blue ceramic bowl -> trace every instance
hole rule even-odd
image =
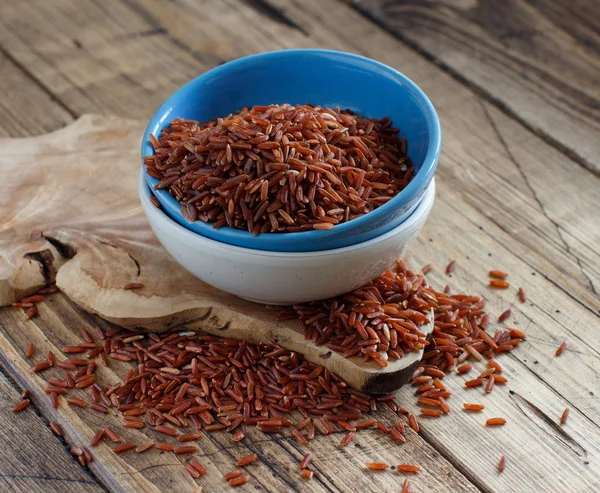
[[[345,223],[336,225],[333,229],[294,233],[264,233],[254,237],[247,231],[224,227],[216,229],[209,223],[200,222],[190,223],[181,215],[179,203],[165,190],[154,190],[155,195],[169,216],[187,229],[214,240],[241,247],[261,250],[287,252],[303,252],[341,248],[372,239],[389,231],[408,218],[423,196],[434,174],[439,157],[441,145],[441,131],[438,117],[432,103],[418,86],[398,71],[376,61],[353,54],[324,50],[307,49],[270,52],[249,56],[219,66],[197,77],[175,92],[157,111],[146,128],[142,143],[142,157],[153,154],[153,150],[148,137],[150,133],[159,136],[175,117],[205,121],[235,112],[245,106],[276,104],[311,104],[352,110],[367,117],[389,117],[408,143],[408,154],[418,172],[406,188],[384,205],[365,215]],[[159,181],[146,174],[148,184],[152,190]]]

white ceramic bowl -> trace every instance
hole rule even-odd
[[[141,171],[139,183],[139,190],[142,206],[151,227],[160,242],[181,266],[208,284],[251,301],[267,304],[292,304],[333,297],[353,290],[375,278],[404,254],[417,237],[426,221],[434,202],[435,184],[433,180],[415,211],[401,224],[387,233],[365,242],[338,249],[307,252],[276,252],[248,249],[221,243],[192,232],[173,221],[160,209],[154,206],[150,199],[151,192]]]

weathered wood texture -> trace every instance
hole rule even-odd
[[[291,436],[263,434],[252,428],[245,430],[246,436],[243,442],[233,443],[229,433],[205,433],[197,443],[201,451],[195,456],[210,472],[199,481],[207,491],[222,491],[226,485],[221,476],[235,468],[235,460],[254,452],[261,460],[247,469],[253,480],[239,491],[253,491],[258,487],[263,491],[365,492],[373,488],[384,491],[397,487],[400,480],[397,476],[365,474],[364,462],[371,460],[417,462],[424,465],[425,470],[416,481],[425,491],[446,492],[448,488],[468,492],[477,490],[452,464],[430,445],[412,433],[404,447],[399,448],[386,436],[376,431],[367,432],[358,440],[359,446],[341,450],[338,445],[343,432],[320,438],[309,447],[299,446]],[[104,415],[89,409],[71,408],[62,400],[59,410],[52,409],[48,396],[43,391],[45,378],[61,375],[54,370],[38,375],[30,371],[24,353],[29,340],[35,344],[34,363],[43,360],[48,350],[53,350],[60,360],[64,358],[60,350],[65,344],[74,344],[80,339],[79,328],[84,327],[88,329],[103,322],[74,307],[62,294],[48,298],[40,307],[41,315],[28,322],[23,322],[23,315],[15,309],[0,309],[0,363],[17,376],[19,385],[30,389],[35,403],[46,418],[61,423],[69,444],[83,444],[89,441],[98,429],[108,425],[124,439],[140,444],[150,439],[178,444],[175,440],[149,429],[137,430],[121,429],[121,418],[114,414]],[[88,467],[110,491],[191,492],[194,488],[194,482],[182,466],[189,458],[153,450],[144,454],[129,453],[118,456],[109,449],[110,442],[91,449],[96,460]],[[99,373],[106,382],[115,382],[123,377],[129,368],[128,364],[111,360],[107,368],[100,366]],[[301,478],[297,466],[308,449],[314,456],[315,477],[310,483]],[[393,419],[389,411],[378,413],[381,419]],[[80,391],[82,397],[86,398],[88,391]]]
[[[65,447],[62,440],[54,436],[45,423],[46,418],[38,414],[32,405],[17,416],[10,409],[21,400],[21,392],[4,375],[0,374],[0,434],[0,446],[2,451],[0,463],[0,490],[6,492],[34,492],[45,493],[51,491],[59,491],[67,493],[90,492],[101,492],[105,490],[89,472],[76,464]]]
[[[222,61],[253,52],[281,48],[318,46],[362,53],[400,69],[425,89],[439,112],[444,132],[444,150],[438,173],[438,197],[432,216],[412,254],[418,264],[432,262],[439,268],[429,276],[438,288],[449,282],[455,289],[485,293],[493,314],[512,306],[511,324],[526,329],[530,338],[511,356],[500,359],[511,382],[485,398],[476,391],[464,392],[457,381],[446,379],[453,393],[451,416],[423,423],[423,433],[402,447],[391,447],[375,434],[358,440],[362,448],[340,451],[336,445],[340,436],[319,439],[313,450],[318,456],[316,482],[299,482],[290,454],[297,460],[303,453],[286,439],[251,436],[247,443],[268,459],[273,470],[261,469],[254,479],[266,489],[385,491],[398,488],[398,479],[352,470],[368,459],[417,462],[426,470],[413,479],[416,491],[467,491],[504,492],[563,491],[596,492],[599,474],[600,407],[597,375],[600,369],[599,229],[596,212],[600,203],[599,178],[489,102],[480,100],[481,89],[468,88],[346,5],[336,2],[271,0],[236,2],[229,0],[214,2],[138,0],[27,1],[2,3],[0,46],[10,62],[15,83],[24,89],[3,100],[1,111],[15,120],[9,127],[5,118],[0,123],[4,135],[26,135],[58,127],[71,116],[93,111],[145,119],[179,84]],[[40,318],[28,323],[15,309],[0,309],[1,363],[18,381],[31,385],[44,416],[53,416],[36,379],[21,360],[29,339],[43,350],[75,342],[78,327],[94,322],[59,295],[43,304]],[[149,459],[125,456],[125,462],[104,452],[91,469],[112,490],[153,488],[167,490],[190,488],[180,465],[162,465],[172,460],[156,454]],[[205,461],[215,465],[206,488],[222,489],[217,470],[223,472],[232,466],[231,445],[226,437],[212,436],[201,441]],[[488,292],[485,273],[492,267],[509,270],[513,287],[524,285],[531,302],[518,304],[514,291]],[[98,425],[96,414],[78,410],[58,417],[68,427],[67,440],[74,444],[78,433],[87,438]],[[565,148],[590,130],[584,117],[582,123],[561,131]],[[482,401],[487,405],[485,416],[465,414],[459,409],[465,401]],[[489,430],[482,426],[483,418],[498,414],[509,418],[504,429]],[[42,100],[45,111],[22,114],[30,97]],[[456,257],[458,267],[451,280],[441,274],[444,264]],[[570,419],[562,429],[555,425],[564,407],[571,407]],[[507,455],[507,470],[499,476],[494,468],[500,455]],[[558,359],[553,356],[556,347],[566,338],[570,349]],[[410,388],[399,391],[400,399],[414,410]],[[530,128],[547,131],[515,110]],[[577,26],[582,37],[592,18]],[[548,109],[536,102],[540,115]],[[1,458],[13,456],[3,449]],[[599,141],[592,135],[587,144]],[[529,103],[521,100],[517,110]]]
[[[574,157],[583,165],[600,174],[600,8],[600,3],[593,1],[514,0],[496,1],[452,0],[351,0],[353,4],[431,59],[521,120],[530,128]]]

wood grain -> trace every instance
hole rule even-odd
[[[319,437],[307,447],[298,445],[292,437],[284,434],[266,435],[253,428],[245,429],[246,439],[234,444],[229,433],[205,433],[196,443],[200,449],[196,457],[210,472],[199,481],[207,491],[223,491],[225,484],[221,476],[235,468],[235,460],[254,452],[261,460],[247,469],[252,481],[239,491],[253,491],[257,487],[265,491],[363,492],[375,487],[381,491],[400,486],[402,479],[394,475],[374,475],[364,473],[364,463],[371,460],[398,461],[416,461],[428,467],[415,481],[423,490],[442,493],[453,487],[456,491],[477,492],[476,488],[439,453],[415,434],[410,434],[408,442],[400,447],[386,436],[375,430],[360,434],[352,448],[343,449],[338,446],[344,432]],[[47,377],[61,375],[53,369],[40,375],[31,372],[24,355],[28,343],[32,341],[36,349],[35,363],[42,359],[49,349],[61,360],[65,358],[61,351],[62,346],[75,344],[80,339],[79,328],[90,328],[104,322],[78,309],[60,294],[49,298],[40,305],[40,316],[26,322],[18,309],[6,308],[0,310],[0,364],[16,375],[20,386],[30,389],[35,403],[46,418],[59,422],[63,426],[68,444],[81,444],[89,441],[98,429],[108,425],[124,439],[140,444],[148,440],[177,442],[147,428],[141,430],[121,429],[120,419],[115,414],[103,415],[89,409],[71,408],[62,401],[59,410],[54,410],[43,390]],[[188,458],[153,450],[144,454],[127,453],[117,457],[106,443],[90,450],[96,459],[89,467],[110,491],[193,491],[193,482],[182,466]],[[129,368],[127,363],[110,360],[108,367],[99,367],[97,374],[106,382],[115,382],[123,377]],[[314,455],[315,478],[310,483],[302,479],[296,466],[308,450]],[[376,414],[380,419],[396,421],[390,411],[381,410]],[[88,392],[79,391],[83,398]]]
[[[19,492],[23,491],[45,493],[52,491],[59,491],[71,493],[106,491],[89,472],[76,464],[64,446],[64,442],[53,435],[42,416],[38,415],[35,408],[31,406],[17,415],[10,409],[21,400],[21,392],[4,375],[0,373],[0,392],[2,396],[0,402],[0,490],[7,492]]]
[[[445,64],[443,69],[412,50],[350,7],[337,2],[271,0],[236,2],[226,0],[213,2],[142,0],[54,1],[2,2],[0,47],[25,70],[19,77],[27,91],[38,92],[37,79],[60,103],[48,103],[49,112],[60,106],[77,115],[92,111],[145,119],[180,83],[223,61],[257,51],[294,47],[324,47],[361,53],[398,68],[422,86],[434,103],[442,120],[444,143],[436,207],[412,255],[417,265],[432,262],[438,267],[429,276],[438,288],[449,282],[455,289],[484,293],[494,314],[513,308],[509,323],[529,332],[529,341],[500,363],[507,368],[513,397],[500,387],[484,400],[490,412],[504,414],[510,421],[502,430],[484,430],[480,418],[460,412],[461,399],[478,400],[477,391],[462,394],[459,385],[453,385],[452,414],[443,420],[423,422],[423,440],[415,438],[415,448],[395,447],[384,458],[415,458],[434,478],[418,475],[413,481],[416,491],[538,491],[559,485],[567,491],[596,492],[599,415],[598,389],[599,255],[600,233],[595,213],[600,199],[597,178],[578,165],[592,162],[583,154],[569,158],[570,147],[589,151],[596,141],[590,117],[567,112],[551,87],[557,75],[540,82],[538,68],[554,62],[538,57],[534,84],[526,84],[511,62],[506,68],[513,78],[506,77],[492,50],[483,43],[498,72],[493,76],[512,90],[484,94],[475,82],[465,88]],[[349,467],[373,455],[375,440],[362,443],[360,460],[336,448],[334,438],[318,442],[319,468],[328,479],[317,482],[276,483],[286,489],[343,490],[347,480],[359,490],[390,490],[398,487],[381,476],[356,473]],[[75,340],[76,329],[89,320],[59,295],[44,306],[35,337],[43,341],[45,331],[58,347]],[[569,3],[573,10],[587,13],[575,24],[566,10],[552,18],[562,28],[542,31],[555,37],[549,46],[565,45],[567,28],[580,43],[593,43],[594,2]],[[0,310],[3,336],[9,334],[10,346],[0,348],[0,354],[23,355],[32,324],[11,308]],[[493,293],[485,288],[489,268],[508,269],[512,287],[525,286],[530,302],[518,304],[514,289]],[[287,478],[292,444],[280,438],[266,447],[279,482]],[[147,463],[142,474],[169,490],[167,469]],[[25,97],[3,99],[3,109],[24,123],[33,120],[18,110]],[[103,465],[101,481],[118,490],[122,471]],[[471,51],[463,55],[462,66],[482,68],[489,61]],[[507,457],[507,471],[498,476],[490,449]],[[564,430],[550,424],[568,406],[573,410]],[[444,264],[456,258],[457,269],[451,280],[442,274]],[[211,455],[224,471],[232,462],[221,452]],[[556,347],[566,338],[570,347],[559,359],[553,356]],[[23,372],[3,358],[2,365],[17,377]],[[414,399],[407,387],[400,394],[408,407]],[[210,439],[201,444],[211,453],[220,449]],[[524,119],[524,110],[544,117]],[[577,89],[589,98],[589,86]],[[511,56],[520,48],[511,46],[507,50]],[[572,73],[558,74],[560,83]],[[489,37],[478,29],[476,39]],[[562,141],[567,154],[555,148]],[[464,11],[475,3],[461,2]],[[479,2],[480,10],[494,4]],[[518,115],[522,123],[506,115]],[[27,135],[23,125],[17,133]]]
[[[352,3],[432,60],[525,123],[528,127],[596,173],[600,174],[600,104],[600,3],[593,1],[508,0],[503,2],[458,0],[399,1],[379,0],[354,0]]]
[[[43,133],[57,129],[72,121],[74,117],[54,97],[46,88],[30,77],[11,59],[0,49],[0,88],[0,92],[3,96],[0,100],[0,137],[21,137],[39,133]]]

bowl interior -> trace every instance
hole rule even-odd
[[[441,139],[438,119],[434,109],[427,97],[413,82],[392,68],[370,59],[346,53],[323,50],[286,50],[255,55],[230,62],[205,73],[185,85],[166,101],[157,112],[146,129],[142,145],[143,157],[153,153],[147,134],[159,135],[176,116],[204,121],[232,113],[246,106],[282,103],[319,105],[352,110],[367,117],[390,117],[402,136],[408,140],[408,154],[417,170],[416,176],[406,188],[385,205],[362,217],[336,226],[333,230],[288,234],[267,234],[253,237],[246,231],[223,228],[214,231],[210,225],[198,222],[186,227],[211,237],[235,242],[240,246],[282,249],[284,243],[293,243],[293,250],[315,249],[315,243],[326,237],[382,227],[392,218],[406,213],[413,208],[432,178],[439,154]],[[163,189],[155,192],[159,200],[174,214],[180,214],[177,202]],[[148,182],[152,187],[159,181],[148,176]],[[351,244],[351,236],[342,241]]]

